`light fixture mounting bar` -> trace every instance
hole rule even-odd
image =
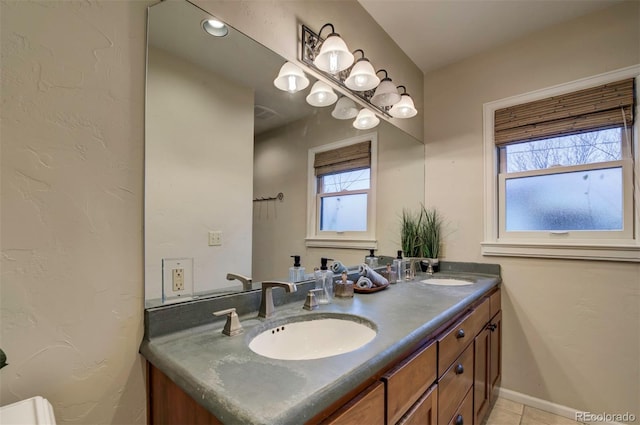
[[[380,107],[371,103],[370,99],[375,94],[375,89],[360,92],[352,90],[343,83],[348,77],[351,70],[351,67],[336,74],[331,74],[320,69],[314,65],[314,60],[319,51],[321,45],[324,40],[319,35],[302,23],[301,61],[336,84],[345,91],[355,96],[367,104],[371,108],[387,117],[391,117],[388,111],[391,107]]]

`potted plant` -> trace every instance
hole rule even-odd
[[[421,215],[420,229],[419,233],[421,242],[421,256],[427,259],[432,267],[437,267],[439,263],[439,258],[441,245],[442,227],[442,220],[441,216],[435,208],[426,209],[422,204]]]
[[[401,219],[401,246],[404,253],[405,257],[421,258],[428,259],[428,263],[433,267],[438,265],[440,252],[442,231],[442,218],[439,212],[434,208],[426,208],[423,204],[418,212],[413,212],[403,208]]]

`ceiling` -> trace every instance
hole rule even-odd
[[[357,0],[424,73],[458,61],[483,51],[555,24],[608,7],[623,0],[394,0]]]

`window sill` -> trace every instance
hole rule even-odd
[[[501,256],[524,257],[591,260],[608,261],[635,262],[640,262],[640,245],[635,243],[625,244],[555,244],[535,242],[522,242],[486,241],[481,243],[481,251],[483,256]]]
[[[377,249],[377,241],[374,239],[346,238],[319,238],[309,237],[305,239],[305,247],[322,248],[332,248],[355,249]]]

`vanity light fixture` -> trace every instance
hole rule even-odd
[[[300,62],[306,65],[309,69],[322,75],[325,81],[336,84],[341,92],[371,111],[374,118],[386,117],[410,118],[418,113],[408,93],[401,96],[385,69],[373,72],[373,67],[366,57],[362,49],[357,49],[351,54],[346,49],[346,45],[333,31],[325,41],[320,35],[325,28],[330,27],[334,31],[333,24],[325,24],[318,34],[303,24],[301,39]],[[340,58],[348,53],[350,57],[348,62],[353,64],[353,55],[359,51],[362,57],[353,65],[342,68]],[[332,114],[336,119],[341,115],[340,109],[337,104]],[[398,108],[394,109],[394,117],[390,112],[394,104],[401,102]],[[384,72],[384,77],[381,81],[377,73]],[[334,49],[331,44],[345,46]],[[329,51],[335,53],[331,61]],[[335,42],[327,43],[333,37]]]
[[[374,89],[379,85],[380,81],[371,63],[364,55],[364,51],[361,49],[357,49],[353,53],[360,52],[363,56],[358,59],[352,68],[348,77],[344,82],[344,83],[349,89],[357,91],[365,91]]]
[[[374,94],[371,99],[371,103],[377,106],[382,107],[390,107],[401,100],[401,97],[396,87],[392,82],[391,78],[388,77],[386,70],[382,69],[375,73],[384,72],[386,77],[382,79],[380,83],[376,89]]]
[[[322,107],[331,105],[337,101],[338,97],[337,95],[329,85],[321,81],[317,81],[313,86],[309,94],[306,98],[307,103],[313,106],[318,107]]]
[[[351,119],[355,118],[358,114],[358,110],[354,101],[345,96],[339,98],[331,114],[334,118],[342,120]]]
[[[414,117],[417,113],[413,100],[410,96],[406,91],[406,86],[401,85],[396,87],[399,89],[402,88],[404,92],[400,94],[401,100],[393,105],[389,111],[390,115],[395,118],[409,118]]]
[[[353,121],[353,126],[357,129],[363,130],[367,130],[376,127],[380,121],[378,117],[369,109],[363,108],[359,112],[354,122]]]
[[[313,62],[316,67],[323,71],[335,74],[348,68],[354,63],[354,57],[347,47],[346,44],[335,30],[331,23],[327,23],[320,29],[319,38],[324,28],[331,27],[331,32],[321,45],[320,50]]]
[[[277,77],[274,81],[274,86],[283,91],[286,91],[290,93],[295,93],[306,88],[309,84],[309,80],[301,69],[291,62],[286,62],[281,68]]]
[[[221,21],[212,17],[211,19],[207,19],[202,21],[201,25],[204,30],[209,34],[213,36],[220,37],[225,37],[228,33],[228,27]]]

